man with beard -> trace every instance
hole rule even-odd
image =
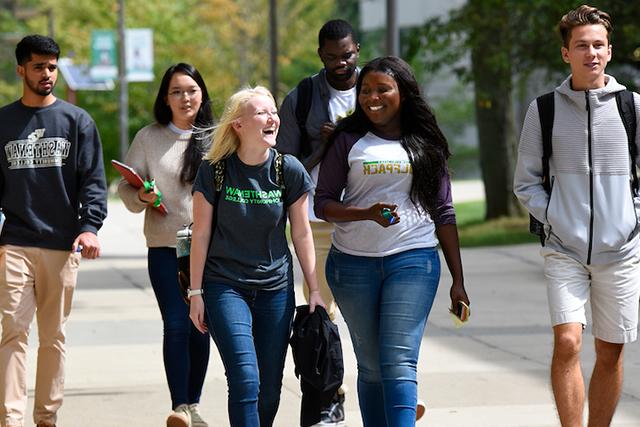
[[[318,176],[319,164],[324,154],[328,137],[335,127],[336,122],[352,113],[356,100],[356,85],[358,74],[359,47],[352,26],[344,20],[337,19],[326,22],[319,31],[318,38],[319,46],[317,52],[324,66],[318,73],[302,80],[284,99],[280,111],[281,125],[277,139],[277,148],[280,152],[294,155],[299,159],[310,173],[315,186]],[[332,225],[317,218],[313,212],[313,191],[309,196],[309,217],[313,234],[316,253],[316,269],[321,296],[327,305],[327,310],[331,319],[335,318],[336,304],[325,279],[324,268],[328,252],[331,245]],[[327,405],[319,412],[307,406],[307,400],[303,394],[302,417],[303,425],[335,426],[344,425],[344,394],[342,388],[333,396],[329,395]],[[308,296],[304,286],[307,301]],[[326,394],[320,400],[326,399]]]
[[[38,326],[39,341],[33,418],[38,427],[54,427],[63,398],[65,349],[65,325],[70,312],[80,257],[91,259],[99,257],[100,249],[97,233],[107,213],[106,198],[107,194],[100,139],[94,122],[85,111],[55,97],[52,92],[56,84],[60,49],[53,39],[38,35],[28,35],[16,46],[17,73],[23,81],[23,93],[20,99],[0,109],[0,189],[0,205],[6,217],[0,236],[0,310],[2,314],[2,331],[0,349],[0,425],[18,427],[25,426],[24,415],[27,403],[26,354],[30,325],[35,314]]]

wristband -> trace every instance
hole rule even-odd
[[[143,183],[144,189],[145,187],[145,192],[148,193],[152,191],[155,185],[155,180],[151,179],[153,180],[149,181],[145,180]]]
[[[198,295],[202,295],[203,293],[203,289],[201,288],[199,289],[188,289],[187,293],[187,297],[190,299],[193,296]]]
[[[162,201],[162,193],[158,190],[156,191],[157,197],[155,201],[154,200],[153,206],[157,208],[158,207],[161,205]]]

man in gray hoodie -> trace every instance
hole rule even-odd
[[[623,345],[637,339],[640,286],[639,218],[640,200],[632,184],[629,142],[616,102],[616,93],[626,89],[612,77],[604,73],[613,49],[609,40],[612,29],[610,15],[595,8],[583,5],[565,15],[558,26],[564,43],[561,49],[562,59],[571,66],[571,74],[554,92],[554,115],[552,135],[552,154],[549,160],[549,193],[543,188],[542,135],[537,102],[532,102],[526,116],[521,136],[514,182],[514,193],[531,214],[544,225],[543,255],[550,314],[554,335],[554,348],[551,369],[552,386],[561,424],[565,426],[582,426],[585,391],[580,362],[583,329],[587,323],[585,305],[590,298],[596,359],[588,391],[589,411],[589,426],[609,426],[620,396],[623,374]],[[633,93],[636,119],[640,114],[640,97]],[[635,145],[638,146],[640,133],[636,131]]]

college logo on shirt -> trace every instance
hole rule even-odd
[[[389,174],[408,174],[412,173],[411,163],[409,161],[399,160],[382,160],[380,161],[373,161],[363,162],[363,174],[366,175]]]
[[[256,190],[253,189],[249,190],[244,190],[235,187],[225,186],[225,200],[232,202],[246,204],[277,204],[281,202],[282,197],[282,193],[280,189],[268,191]]]
[[[9,169],[26,169],[46,167],[62,167],[69,154],[71,143],[63,137],[42,138],[45,132],[45,128],[34,130],[26,139],[11,141],[5,145],[5,151]]]

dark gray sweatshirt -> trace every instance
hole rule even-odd
[[[0,236],[0,244],[8,244],[64,250],[70,250],[74,239],[82,232],[89,231],[95,233],[99,230],[107,213],[107,194],[101,143],[95,123],[85,111],[58,98],[52,105],[40,108],[28,107],[17,101],[0,109],[0,205],[7,218]]]

